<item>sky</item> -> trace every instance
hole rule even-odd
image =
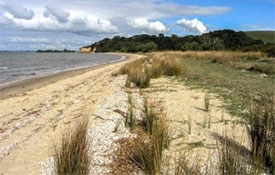
[[[144,34],[156,35],[162,33],[168,36],[175,34],[179,36],[192,35],[198,35],[215,30],[230,29],[238,31],[265,30],[275,30],[275,0],[107,0],[4,0],[0,0],[0,50],[9,50],[20,51],[44,49],[56,49],[61,50],[65,49],[76,50],[80,47],[85,46],[105,38],[111,38],[118,35],[127,37],[135,35]]]

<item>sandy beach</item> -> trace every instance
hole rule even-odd
[[[25,80],[21,82],[12,83],[5,87],[1,87],[0,112],[0,174],[30,174],[41,174],[43,167],[40,162],[46,160],[51,153],[51,148],[66,127],[67,128],[76,120],[81,117],[89,116],[97,110],[97,106],[103,102],[108,97],[115,92],[114,84],[116,80],[112,77],[112,73],[120,68],[126,62],[138,57],[135,55],[128,55],[128,59],[115,63],[77,70],[69,71],[54,75],[43,77]]]
[[[112,174],[113,170],[108,165],[115,161],[115,151],[119,149],[118,140],[124,138],[135,137],[124,124],[125,118],[128,108],[128,96],[130,91],[135,101],[136,109],[142,110],[144,95],[159,107],[163,108],[168,120],[172,140],[169,150],[165,152],[165,156],[176,155],[190,145],[200,143],[200,147],[192,149],[187,156],[192,160],[200,160],[202,164],[210,160],[211,165],[217,167],[217,139],[227,132],[227,136],[234,138],[236,133],[245,133],[245,127],[233,124],[235,119],[222,108],[223,103],[216,95],[208,93],[200,89],[191,89],[183,83],[172,77],[164,77],[150,81],[150,87],[142,90],[134,88],[125,88],[126,75],[112,76],[124,64],[143,56],[139,55],[124,54],[129,58],[119,62],[100,66],[64,72],[59,74],[16,82],[1,88],[0,105],[0,175],[35,175],[39,174],[48,175],[54,175],[53,160],[53,147],[60,139],[62,135],[77,121],[83,117],[88,117],[90,122],[88,134],[90,146],[90,153],[92,161],[90,167],[90,174]],[[208,113],[204,109],[204,99],[207,94],[211,99],[211,109]],[[243,134],[234,139],[248,146],[247,136]],[[205,120],[211,116],[211,126],[205,127]],[[123,169],[113,174],[130,173]]]

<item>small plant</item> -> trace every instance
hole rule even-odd
[[[212,115],[208,114],[208,129],[212,128],[211,127],[212,119],[211,121],[211,116]]]
[[[136,125],[136,118],[134,114],[134,104],[132,96],[129,93],[128,98],[128,110],[125,120],[125,126],[129,127],[128,126],[131,128],[132,131],[135,127]]]
[[[151,109],[148,105],[148,102],[146,98],[144,100],[144,113],[143,113],[144,115],[141,123],[142,125],[142,127],[146,133],[150,133],[148,134],[152,135],[153,131],[154,120],[156,120],[156,116],[157,117],[155,113],[152,108]]]
[[[90,159],[88,153],[88,149],[89,149],[87,137],[86,137],[88,129],[88,121],[89,120],[85,119],[76,124],[75,128],[71,129],[68,133],[64,133],[63,138],[62,136],[61,144],[55,146],[55,154],[54,158],[55,164],[55,170],[58,175],[70,175],[77,174],[86,175],[89,173],[89,169]]]
[[[207,93],[204,98],[204,103],[205,111],[208,112],[209,112],[210,108],[210,97]]]
[[[192,120],[190,116],[188,114],[188,124],[187,122],[188,126],[188,132],[191,136],[192,123]]]

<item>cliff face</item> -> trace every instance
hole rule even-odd
[[[83,47],[79,49],[79,53],[95,53],[96,49],[97,48],[87,47]]]

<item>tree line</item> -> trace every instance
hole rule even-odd
[[[149,35],[145,34],[126,37],[116,36],[112,38],[106,38],[90,45],[84,47],[96,47],[97,52],[145,52],[158,51],[173,50],[190,51],[188,50],[197,51],[220,50],[231,50],[254,51],[259,51],[270,52],[275,49],[275,44],[266,44],[261,40],[257,39],[257,40],[250,37],[244,32],[241,31],[237,32],[233,30],[225,29],[227,30],[222,30],[214,31],[200,35],[195,36],[191,35],[181,37],[174,34],[170,36],[165,36],[164,34],[154,35]]]

